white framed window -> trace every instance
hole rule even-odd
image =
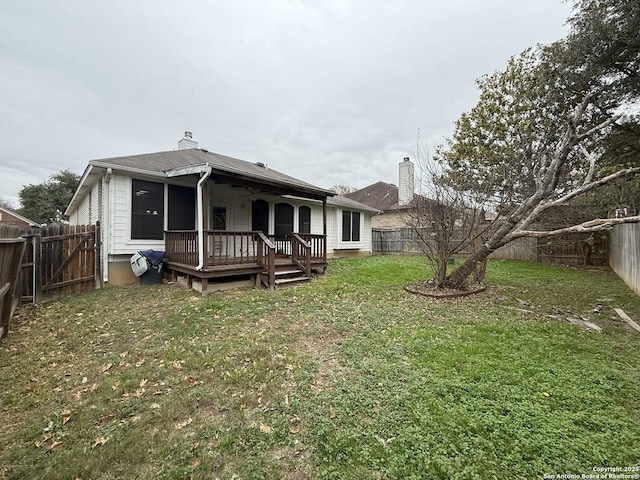
[[[344,210],[342,213],[342,242],[360,242],[361,235],[360,234],[361,216],[360,212],[351,211]]]

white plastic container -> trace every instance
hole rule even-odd
[[[133,273],[138,277],[139,277],[149,270],[149,262],[147,258],[142,255],[138,252],[131,257],[130,262]]]

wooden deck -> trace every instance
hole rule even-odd
[[[209,291],[209,283],[221,282],[243,278],[253,281],[256,285],[274,289],[281,285],[310,279],[312,271],[323,272],[326,268],[326,237],[322,235],[294,234],[278,239],[267,238],[262,232],[237,232],[208,230],[204,232],[204,255],[200,256],[198,245],[198,233],[194,231],[169,231],[165,233],[166,244],[165,269],[171,273],[173,280],[179,275],[186,276],[188,286],[193,287],[193,281],[197,279],[203,292]]]

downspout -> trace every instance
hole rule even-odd
[[[196,267],[197,271],[201,271],[205,264],[204,251],[204,229],[203,194],[203,185],[209,178],[212,172],[212,168],[207,162],[205,171],[197,185],[197,221],[198,235],[199,257],[199,263]]]
[[[102,257],[100,260],[102,263],[102,267],[103,283],[108,283],[109,279],[109,256],[111,241],[111,219],[110,217],[112,210],[110,203],[111,197],[110,190],[111,186],[110,184],[113,173],[112,168],[108,167],[105,174],[104,180],[106,185],[103,193],[105,197],[103,202],[102,221],[101,229],[103,242],[102,249]]]

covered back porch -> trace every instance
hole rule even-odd
[[[200,283],[203,292],[207,291],[210,283],[242,278],[254,281],[256,285],[274,289],[280,285],[310,279],[313,271],[324,271],[327,264],[327,217],[326,199],[331,193],[298,181],[287,182],[285,178],[267,178],[273,171],[266,170],[264,179],[239,173],[234,175],[218,171],[209,164],[176,169],[167,175],[183,182],[189,178],[197,184],[190,195],[175,196],[177,203],[169,196],[169,218],[177,218],[171,212],[179,212],[189,218],[195,218],[195,228],[184,228],[185,222],[169,222],[164,233],[165,252],[165,267],[173,276],[180,275],[185,276],[190,287],[195,279]],[[195,205],[195,212],[189,212],[188,205]],[[259,167],[259,174],[266,168]]]

